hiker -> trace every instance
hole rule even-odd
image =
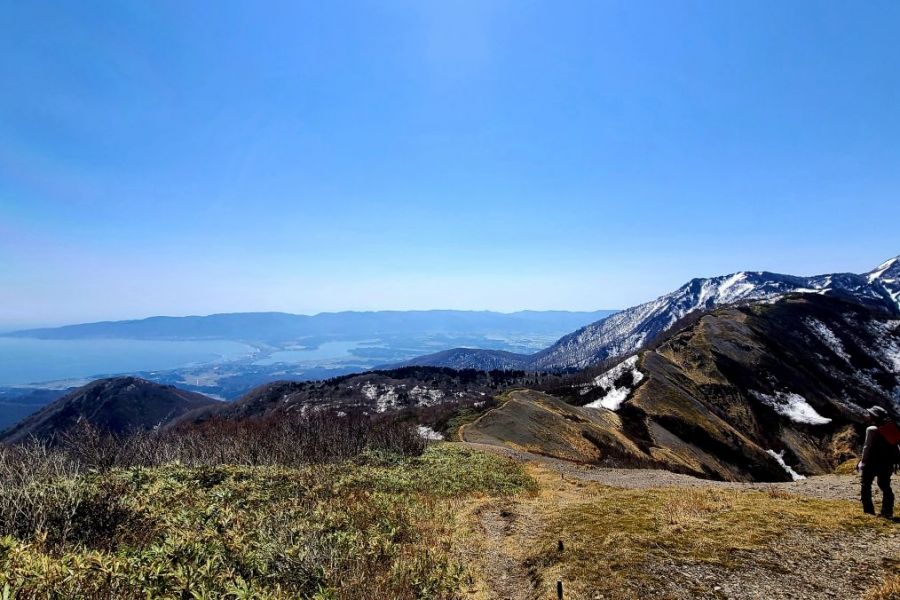
[[[893,518],[894,495],[891,488],[890,479],[895,467],[900,461],[900,429],[884,408],[876,406],[867,410],[874,424],[867,428],[861,461],[857,467],[861,474],[861,496],[864,512],[868,514],[875,514],[872,496],[872,485],[875,480],[882,493],[881,516],[889,519]]]

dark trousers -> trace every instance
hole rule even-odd
[[[874,514],[874,506],[872,498],[872,487],[873,481],[877,481],[877,484],[882,493],[882,500],[881,515],[888,517],[893,517],[894,495],[891,488],[890,481],[893,469],[890,465],[884,466],[880,466],[873,465],[873,468],[865,468],[862,473],[861,499],[865,513]]]

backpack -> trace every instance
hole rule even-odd
[[[900,428],[894,422],[890,422],[883,425],[878,426],[878,431],[881,436],[887,443],[890,450],[889,455],[889,460],[896,465],[900,464]]]
[[[880,426],[878,428],[879,433],[886,439],[889,444],[894,445],[900,444],[900,428],[894,422],[890,422]]]

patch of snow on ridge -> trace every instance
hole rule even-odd
[[[435,389],[429,389],[428,387],[417,385],[410,390],[409,395],[416,400],[418,404],[428,406],[438,402],[444,397],[443,391]]]
[[[714,301],[718,304],[727,304],[744,297],[753,292],[755,288],[754,284],[747,281],[749,275],[745,272],[738,272],[726,278],[722,283],[718,285],[718,294]]]
[[[614,385],[615,381],[619,379],[627,371],[635,368],[639,356],[635,355],[628,358],[609,370],[597,377],[593,381],[593,385],[607,390],[611,389]]]
[[[884,349],[884,357],[891,366],[893,371],[898,374],[900,374],[900,347],[893,345]]]
[[[627,398],[630,391],[628,388],[613,388],[603,397],[584,406],[591,408],[605,408],[612,411],[618,410]]]
[[[726,277],[728,278],[719,285],[719,290],[720,294],[724,294],[732,287],[739,282],[745,280],[747,276],[745,272],[738,272]]]
[[[896,257],[891,259],[890,259],[880,265],[874,270],[868,274],[868,280],[870,283],[875,281],[882,277],[884,274],[886,272],[897,263],[900,257]]]
[[[604,396],[584,406],[590,408],[604,408],[614,411],[618,410],[633,389],[626,386],[616,387],[616,382],[630,371],[633,387],[644,379],[644,375],[636,367],[639,356],[635,355],[623,361],[608,371],[597,377],[593,381],[593,385],[581,391],[582,395],[593,389],[599,388],[606,392]]]
[[[892,320],[884,322],[874,321],[870,322],[869,327],[869,331],[877,341],[877,350],[880,355],[880,361],[887,370],[900,375],[900,343],[897,339],[897,335],[896,331],[900,322]]]
[[[365,397],[370,400],[374,400],[377,396],[377,388],[374,384],[370,383],[366,383],[361,389],[362,392]]]
[[[879,285],[893,300],[900,309],[900,257],[895,257],[885,262],[868,274],[868,279],[869,283]]]
[[[795,422],[816,425],[823,425],[831,422],[830,418],[823,417],[799,394],[788,392],[776,392],[774,396],[754,391],[750,392],[764,404],[774,409],[777,413],[790,419]]]
[[[444,439],[444,436],[430,427],[422,425],[417,426],[417,434],[424,439],[431,441],[439,441]]]
[[[783,457],[784,455],[784,451],[780,452],[776,452],[773,450],[769,449],[765,451],[776,460],[779,464],[789,475],[793,481],[797,481],[806,479],[806,477],[798,473],[785,462]]]
[[[375,410],[379,413],[383,413],[396,404],[399,396],[394,386],[388,385],[376,385],[369,382],[362,386],[361,391],[366,398],[370,400],[376,400],[376,405]]]
[[[850,362],[850,358],[839,339],[830,328],[822,322],[813,318],[808,318],[803,321],[808,328],[812,330],[822,342],[832,350],[836,354],[848,363]]]

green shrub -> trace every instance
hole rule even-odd
[[[5,584],[17,598],[341,598],[350,600],[376,598],[453,598],[467,574],[450,548],[456,526],[450,501],[474,495],[502,495],[526,491],[534,485],[516,465],[501,458],[439,444],[417,458],[370,452],[356,460],[291,468],[238,466],[190,467],[175,465],[94,473],[37,484],[43,490],[77,488],[77,508],[58,504],[69,511],[65,534],[52,544],[46,543],[52,527],[28,525],[0,537],[0,590]]]

